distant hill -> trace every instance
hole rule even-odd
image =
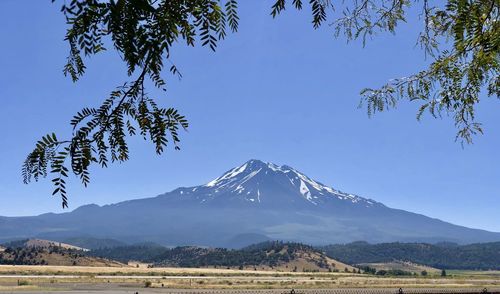
[[[469,244],[471,245],[461,245],[450,243],[442,243],[433,245],[424,243],[391,243],[371,244],[364,242],[355,242],[343,245],[332,245],[321,247],[328,256],[350,264],[384,263],[396,261],[407,261],[418,264],[430,266],[435,268],[444,269],[493,270],[500,270],[500,242]]]
[[[113,239],[105,238],[82,237],[73,237],[69,238],[61,239],[62,242],[76,246],[89,249],[110,248],[114,247],[125,246],[127,245],[127,243]]]
[[[106,258],[119,261],[124,263],[128,263],[130,261],[137,261],[147,263],[153,263],[159,261],[161,256],[170,249],[163,246],[152,243],[145,244],[139,244],[105,248],[94,249],[87,253],[88,255],[93,256]]]
[[[30,239],[26,242],[25,246],[28,247],[45,248],[54,247],[59,247],[65,249],[75,250],[80,251],[89,251],[89,249],[69,244],[61,242],[39,239]]]
[[[190,187],[182,187],[155,197],[132,200],[103,206],[85,205],[70,212],[58,214],[50,213],[36,216],[18,217],[0,217],[0,241],[35,237],[40,239],[63,240],[77,236],[86,236],[99,239],[110,238],[130,244],[149,241],[168,246],[178,246],[189,245],[215,247],[239,248],[265,240],[282,240],[317,245],[335,244],[363,240],[374,243],[393,242],[422,242],[433,243],[445,241],[463,244],[500,241],[500,233],[463,227],[419,214],[388,207],[375,200],[344,192],[314,180],[303,173],[289,166],[263,162],[258,160],[249,160],[243,164],[231,169],[208,183]]]
[[[85,255],[83,251],[71,249],[66,249],[62,247],[33,247],[18,247],[14,248],[8,247],[3,251],[0,251],[0,264],[13,265],[46,265],[69,266],[85,266],[108,267],[120,267],[125,265],[118,262],[102,258],[93,257]]]
[[[286,271],[343,271],[347,270],[351,272],[358,270],[351,266],[328,257],[322,252],[317,250],[310,246],[297,243],[279,242],[273,242],[269,241],[237,250],[233,249],[190,247],[177,247],[172,249],[153,245],[119,247],[106,249],[94,250],[89,253],[94,256],[105,257],[127,262],[132,260],[151,263],[155,266],[184,267],[208,267],[265,270],[270,269]]]
[[[49,240],[41,239],[27,239],[15,240],[3,243],[3,247],[11,247],[15,248],[20,247],[52,247],[50,246],[62,247],[68,249],[72,249],[86,251],[93,249],[105,248],[109,248],[122,246],[126,246],[128,244],[114,239],[105,238],[81,237],[72,237],[70,238]]]
[[[5,247],[16,248],[43,248],[56,247],[73,250],[80,251],[89,251],[89,249],[57,241],[40,239],[27,239],[25,240],[18,240],[5,243]]]

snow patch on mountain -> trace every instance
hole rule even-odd
[[[265,189],[263,194],[261,185],[273,186],[277,183],[284,180],[290,182],[292,189],[297,191],[297,194],[307,201],[314,205],[318,205],[328,200],[329,197],[340,200],[350,202],[354,204],[360,204],[369,207],[379,203],[351,194],[341,192],[316,181],[289,166],[284,165],[280,166],[272,163],[266,163],[259,160],[251,160],[236,168],[230,170],[221,176],[200,187],[203,190],[210,189],[208,193],[211,197],[215,197],[215,194],[227,193],[241,195],[242,199],[250,203],[258,204],[262,202],[263,197],[272,197],[269,189]]]
[[[235,168],[231,170],[222,176],[206,184],[207,187],[213,187],[215,186],[222,181],[228,179],[234,178],[239,174],[240,174],[246,170],[247,164],[245,164],[243,165]]]
[[[312,200],[311,193],[309,189],[301,179],[300,184],[300,193],[308,200],[313,203],[315,203]]]

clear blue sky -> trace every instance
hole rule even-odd
[[[167,93],[153,91],[164,106],[176,106],[191,122],[190,132],[182,134],[181,152],[170,150],[161,157],[156,156],[152,145],[139,139],[131,140],[132,161],[103,170],[94,168],[90,188],[84,189],[75,178],[70,186],[70,209],[89,203],[106,204],[129,199],[154,196],[181,186],[191,186],[208,182],[230,168],[252,158],[292,166],[317,180],[341,190],[377,200],[390,206],[424,214],[462,225],[500,231],[500,130],[499,101],[493,98],[485,99],[478,109],[477,118],[484,123],[486,134],[464,149],[454,141],[455,130],[451,119],[436,120],[427,117],[419,124],[415,119],[417,104],[404,103],[396,110],[369,119],[364,109],[358,109],[359,91],[364,87],[377,87],[389,79],[410,74],[424,68],[427,62],[415,43],[419,21],[415,19],[400,27],[396,36],[384,34],[369,42],[364,49],[359,43],[346,44],[345,40],[335,40],[329,26],[316,31],[312,29],[309,12],[297,13],[291,10],[275,21],[269,15],[271,1],[240,1],[240,31],[221,43],[216,54],[205,49],[177,46],[172,57],[184,75],[181,82],[165,73],[170,82]],[[2,0],[0,4],[1,35],[0,58],[0,143],[0,215],[27,215],[61,211],[59,198],[51,197],[50,180],[28,185],[22,184],[20,170],[24,158],[40,135],[54,131],[62,138],[70,133],[69,121],[74,113],[84,106],[96,106],[116,86],[127,80],[124,67],[115,51],[111,50],[89,60],[87,74],[76,85],[62,75],[62,69],[68,49],[63,40],[65,29],[64,19],[59,11],[61,2]]]

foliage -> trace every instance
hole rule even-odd
[[[377,271],[376,268],[373,268],[369,266],[363,265],[365,266],[361,265],[363,266],[357,266],[364,272],[362,273],[369,274],[376,274]]]
[[[68,206],[66,180],[71,170],[86,187],[90,180],[89,166],[94,163],[106,168],[109,162],[123,162],[129,159],[127,136],[139,135],[152,141],[158,154],[163,153],[168,143],[179,149],[179,130],[188,128],[188,122],[176,109],[159,107],[155,99],[149,96],[145,88],[145,80],[151,80],[156,88],[166,90],[166,82],[162,76],[166,64],[171,73],[179,78],[183,76],[170,58],[172,46],[181,40],[190,47],[198,43],[215,51],[218,42],[226,37],[228,31],[238,31],[237,0],[184,0],[178,1],[156,0],[70,0],[61,7],[68,24],[66,37],[70,50],[63,73],[76,82],[86,71],[85,59],[106,50],[107,44],[118,52],[127,66],[127,72],[132,80],[117,87],[99,107],[84,108],[71,119],[73,133],[70,139],[60,139],[54,134],[43,135],[25,161],[22,172],[25,183],[53,174],[54,194],[61,195],[63,208]],[[343,35],[349,40],[360,39],[364,41],[379,32],[395,33],[398,25],[406,20],[411,5],[422,5],[424,24],[418,42],[433,61],[428,68],[408,77],[395,79],[377,89],[365,88],[361,93],[369,115],[395,107],[400,100],[421,101],[417,116],[418,120],[426,110],[435,118],[444,114],[453,116],[458,132],[456,137],[470,144],[473,134],[482,133],[481,124],[475,120],[475,109],[482,93],[498,97],[500,92],[499,64],[498,59],[500,38],[499,19],[500,0],[447,0],[444,6],[442,1],[378,0],[359,0],[347,1],[311,0],[307,2],[311,11],[313,28],[318,28],[328,21],[337,36]],[[307,5],[301,0],[276,0],[271,7],[271,17],[278,17],[289,5],[300,11]]]
[[[442,269],[500,270],[500,242],[471,244],[469,245],[432,244],[420,243],[389,243],[371,244],[364,242],[355,242],[350,244],[340,245],[329,245],[321,248],[329,257],[351,264],[376,263],[391,262],[395,260],[404,261],[409,261],[414,263]],[[372,268],[362,268],[366,272],[372,272]]]
[[[362,270],[364,274],[369,274],[383,276],[411,276],[415,274],[411,272],[398,269],[380,270],[377,271],[377,269],[369,266],[363,265],[358,265],[357,267]]]
[[[334,15],[336,10],[342,12],[342,16],[334,18],[330,24],[334,27],[336,36],[343,35],[349,40],[361,38],[364,43],[370,37],[381,31],[396,32],[397,25],[407,21],[408,11],[412,5],[422,5],[424,24],[417,42],[433,60],[428,68],[410,76],[394,79],[377,89],[367,88],[361,91],[363,98],[361,103],[366,105],[369,115],[395,107],[400,99],[422,102],[417,114],[418,120],[426,110],[435,118],[444,114],[453,116],[458,131],[455,138],[471,144],[473,135],[483,132],[480,124],[475,119],[475,109],[482,93],[499,98],[500,91],[499,61],[500,43],[500,0],[448,0],[443,6],[443,1],[377,0],[356,0],[343,2],[343,6],[336,1],[322,0],[312,0],[313,27],[317,28],[326,21],[328,12]],[[277,0],[272,12],[273,17],[285,9],[285,0]],[[302,6],[302,0],[293,0],[293,6],[300,10]]]
[[[132,82],[126,82],[111,93],[98,108],[85,108],[78,112],[71,121],[73,135],[71,139],[61,140],[53,133],[43,137],[25,160],[22,172],[25,183],[44,177],[49,173],[54,174],[53,180],[54,188],[53,195],[57,194],[61,196],[63,208],[68,206],[66,180],[70,171],[81,179],[82,184],[87,186],[90,180],[89,168],[92,163],[96,163],[106,168],[109,162],[122,162],[129,159],[127,136],[139,135],[152,141],[155,146],[156,153],[161,154],[169,143],[173,144],[175,149],[179,149],[179,129],[187,129],[188,121],[175,108],[163,108],[157,105],[156,100],[149,96],[145,89],[145,81],[148,77],[157,88],[166,90],[166,83],[161,75],[166,61],[170,64],[169,71],[180,78],[181,74],[170,59],[171,46],[181,39],[188,45],[193,47],[197,38],[201,44],[215,50],[218,41],[226,36],[226,23],[231,31],[236,31],[238,25],[237,6],[234,0],[226,1],[222,9],[220,1],[160,1],[138,0],[120,1],[73,0],[63,4],[62,9],[69,26],[66,35],[66,39],[70,46],[70,53],[63,73],[76,82],[85,72],[84,56],[90,56],[106,50],[105,43],[110,42],[112,47],[119,52],[127,66],[129,77],[137,76]]]
[[[412,273],[411,272],[407,272],[399,270],[379,270],[374,274],[376,275],[383,276],[387,276],[392,275],[397,276],[412,275]]]

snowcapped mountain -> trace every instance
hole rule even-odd
[[[205,185],[185,189],[181,188],[179,192],[187,198],[193,198],[202,203],[209,203],[216,202],[218,206],[224,203],[239,202],[251,204],[257,206],[273,206],[284,207],[291,205],[319,206],[331,203],[347,202],[368,207],[380,204],[372,200],[363,198],[355,195],[341,192],[311,179],[302,173],[288,166],[279,166],[272,163],[265,163],[259,160],[250,160],[242,165],[232,169]]]
[[[245,163],[228,171],[222,175],[204,185],[185,188],[180,188],[157,197],[159,201],[167,202],[171,205],[185,205],[222,208],[271,209],[277,211],[323,211],[327,210],[339,212],[365,208],[385,207],[384,205],[373,200],[342,192],[314,180],[291,167],[285,165],[281,166],[271,163],[266,163],[259,160],[250,160]]]
[[[356,241],[380,242],[403,241],[433,242],[446,241],[464,243],[500,241],[500,233],[467,228],[455,225],[421,215],[388,207],[376,201],[340,191],[318,182],[289,166],[281,166],[256,160],[250,160],[203,185],[179,188],[156,197],[126,201],[105,206],[91,205],[83,206],[69,213],[44,215],[29,217],[0,217],[0,241],[4,240],[34,237],[53,240],[80,237],[111,238],[127,242],[138,242],[151,241],[168,245],[197,245],[237,247],[269,239],[295,241],[318,245]]]

